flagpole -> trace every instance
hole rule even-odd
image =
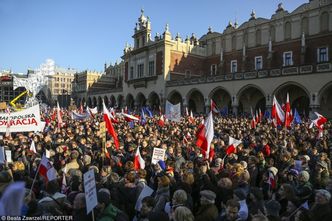
[[[41,160],[39,164],[39,165],[35,174],[32,185],[30,190],[29,194],[30,196],[32,191],[37,175],[38,175],[41,164]]]

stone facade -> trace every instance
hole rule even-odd
[[[273,96],[276,96],[281,103],[285,102],[286,94],[289,93],[292,107],[297,108],[299,112],[308,115],[310,111],[318,111],[324,115],[332,118],[332,66],[331,62],[332,32],[332,0],[312,0],[300,6],[292,12],[286,11],[280,3],[270,19],[256,17],[254,10],[247,21],[240,25],[230,23],[222,33],[214,32],[210,27],[207,33],[198,39],[194,34],[183,39],[177,34],[173,36],[167,24],[162,35],[157,34],[152,40],[150,19],[142,12],[135,27],[133,36],[134,46],[126,45],[122,58],[124,62],[122,91],[99,94],[89,93],[89,97],[84,97],[85,100],[90,99],[100,100],[104,97],[116,96],[123,99],[120,106],[137,107],[143,105],[149,105],[153,107],[164,106],[166,98],[174,103],[181,102],[182,107],[187,107],[195,112],[207,112],[211,97],[221,109],[227,107],[235,113],[242,112],[250,112],[250,108],[265,110],[271,107]]]

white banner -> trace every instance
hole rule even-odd
[[[179,103],[175,105],[172,104],[168,101],[166,101],[166,109],[165,114],[167,119],[177,122],[180,122],[181,118],[181,107],[180,103]]]
[[[9,131],[11,132],[15,132],[40,131],[44,128],[41,127],[44,126],[41,121],[40,116],[40,112],[39,105],[38,105],[31,107],[22,111],[16,112],[11,112],[10,115],[10,124]],[[7,129],[8,115],[9,114],[3,113],[1,114],[0,115],[0,134],[1,132],[5,133]]]

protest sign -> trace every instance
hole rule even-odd
[[[166,118],[172,121],[179,122],[180,122],[181,118],[181,107],[180,103],[179,103],[175,105],[172,104],[168,101],[166,101],[166,109],[165,114]]]
[[[88,214],[92,211],[94,207],[96,207],[98,203],[97,198],[96,185],[94,173],[94,170],[90,170],[84,174],[84,184],[85,194],[86,204],[87,214]]]
[[[7,162],[9,162],[9,163],[13,162],[12,159],[12,155],[11,150],[5,150],[5,153]]]
[[[41,131],[41,127],[42,125],[40,117],[40,112],[39,105],[37,105],[30,108],[26,109],[22,111],[15,112],[11,112],[10,115],[6,114],[8,113],[4,113],[0,114],[0,132],[6,133],[7,129],[7,123],[9,122],[10,124],[10,132],[14,132]],[[8,117],[9,117],[9,121],[8,121]]]
[[[153,152],[151,163],[154,164],[158,163],[159,159],[160,160],[164,161],[165,154],[165,150],[161,148],[155,148],[154,147]]]

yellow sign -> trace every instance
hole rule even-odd
[[[99,125],[99,130],[101,138],[106,138],[106,126],[105,122],[101,122]]]

